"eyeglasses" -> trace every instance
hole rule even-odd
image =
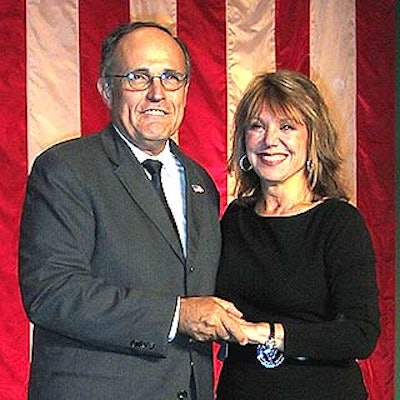
[[[185,83],[187,79],[187,75],[176,71],[170,70],[165,70],[159,75],[151,75],[146,72],[142,71],[131,71],[123,75],[106,75],[107,78],[117,78],[126,79],[131,89],[137,91],[141,91],[149,88],[155,78],[159,78],[162,85],[165,90],[170,91],[175,91],[182,87]]]

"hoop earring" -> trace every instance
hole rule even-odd
[[[311,173],[313,171],[314,167],[314,165],[311,159],[308,159],[305,164],[306,171],[309,173]]]
[[[248,172],[252,170],[253,168],[253,167],[250,163],[248,159],[246,154],[244,154],[239,160],[239,165],[240,169],[244,172]],[[246,167],[245,165],[245,161],[248,165]]]

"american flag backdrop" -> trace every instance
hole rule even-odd
[[[255,73],[280,68],[296,69],[311,77],[319,86],[332,110],[341,134],[341,144],[345,159],[345,177],[352,190],[352,198],[364,215],[372,236],[377,256],[377,269],[382,317],[382,335],[372,356],[361,364],[371,400],[392,400],[400,390],[396,384],[396,337],[396,176],[395,171],[396,131],[396,0],[80,0],[0,0],[0,243],[0,400],[26,400],[30,350],[30,327],[22,308],[17,279],[17,258],[19,223],[27,175],[35,157],[54,143],[98,131],[108,120],[108,113],[96,91],[101,40],[117,25],[130,20],[151,19],[167,25],[186,42],[192,55],[193,73],[184,123],[176,139],[186,152],[201,163],[212,175],[220,191],[223,210],[231,199],[232,179],[226,174],[226,165],[231,149],[231,127],[233,113],[243,90]],[[215,362],[215,378],[217,382],[220,364]]]

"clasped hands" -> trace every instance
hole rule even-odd
[[[269,336],[269,324],[265,323],[254,323],[246,321],[243,317],[242,313],[237,309],[233,303],[213,296],[203,296],[201,297],[182,297],[181,301],[178,331],[198,341],[229,341],[239,343],[240,345],[264,343]]]

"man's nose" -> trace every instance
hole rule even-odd
[[[159,101],[163,99],[165,95],[165,90],[162,85],[161,78],[157,76],[153,76],[150,81],[150,85],[147,91],[147,98],[150,100],[155,101]]]

